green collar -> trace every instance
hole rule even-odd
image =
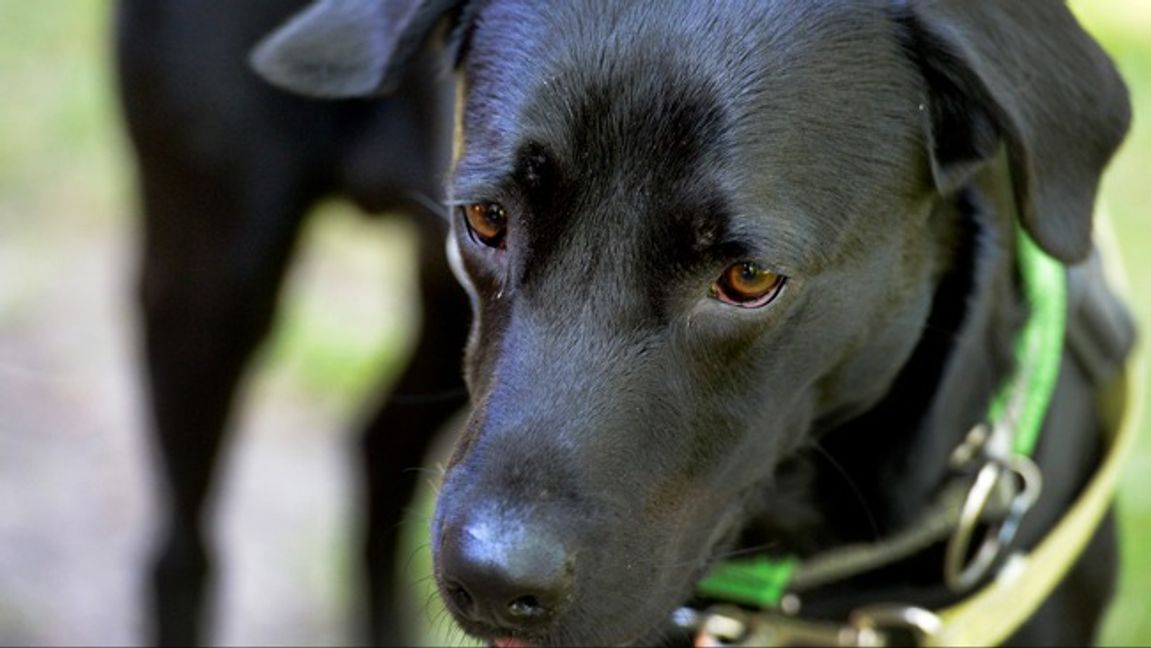
[[[1012,454],[1029,457],[1033,452],[1056,385],[1063,349],[1067,303],[1066,271],[1061,263],[1044,253],[1024,231],[1020,230],[1017,236],[1017,260],[1025,298],[1030,308],[1029,316],[1016,340],[1017,367],[1010,379],[1002,385],[992,400],[986,418],[989,428],[1008,432]],[[701,597],[763,608],[778,607],[800,562],[793,558],[775,559],[761,557],[756,559],[724,561],[716,564],[705,578],[698,582],[696,592]]]

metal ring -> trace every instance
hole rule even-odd
[[[1036,502],[1042,490],[1042,475],[1040,469],[1030,458],[1020,455],[1014,455],[1008,461],[1010,470],[1020,479],[1021,489],[1012,500],[1007,515],[1000,525],[998,535],[998,542],[1000,547],[1005,547],[1013,541],[1019,529],[1023,516]]]
[[[909,631],[915,638],[917,645],[926,645],[929,640],[938,636],[943,626],[941,619],[935,614],[923,608],[903,605],[869,605],[853,611],[848,622],[861,633],[871,633],[876,640],[886,643],[888,634],[893,630]]]
[[[1002,465],[995,461],[989,461],[980,470],[963,504],[957,526],[947,545],[944,570],[945,583],[953,591],[964,591],[980,579],[989,567],[998,550],[998,534],[988,537],[993,539],[993,547],[985,541],[971,561],[965,564],[964,560],[969,551],[972,537],[994,490],[1004,472]]]
[[[1014,538],[1024,515],[1038,498],[1042,483],[1041,474],[1037,466],[1026,456],[1015,455],[1006,459],[1006,463],[991,459],[980,470],[964,502],[956,529],[948,543],[944,569],[945,582],[952,591],[960,592],[969,589],[985,576],[1002,551]],[[996,486],[1009,472],[1019,476],[1022,486],[1012,499],[1004,519],[990,529],[973,557],[966,564],[964,560],[970,551],[972,537],[982,518]]]

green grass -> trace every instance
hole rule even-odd
[[[30,262],[19,280],[34,286],[36,249],[83,238],[90,229],[127,223],[133,210],[128,162],[121,139],[108,60],[107,0],[0,0],[0,84],[4,89],[4,101],[0,103],[0,237],[16,237]],[[1151,331],[1151,176],[1151,0],[1075,0],[1071,3],[1089,29],[1116,59],[1131,88],[1136,113],[1134,130],[1104,182],[1101,200],[1113,217],[1130,277],[1134,306],[1145,331]],[[328,283],[320,282],[288,299],[283,323],[266,354],[268,370],[282,374],[292,390],[325,406],[349,409],[367,393],[402,361],[411,325],[406,316],[393,319],[336,317],[325,308]],[[1151,642],[1151,577],[1151,421],[1149,417],[1142,426],[1137,452],[1125,476],[1119,501],[1124,568],[1120,592],[1103,636],[1104,643],[1119,645]],[[312,235],[314,254],[353,254],[352,263],[375,264],[372,253],[389,258],[368,272],[382,283],[410,284],[410,264],[402,243],[390,247],[384,241],[405,240],[349,216],[346,209],[335,207]],[[19,300],[0,303],[0,324],[19,310]],[[358,247],[366,237],[381,245]],[[342,289],[372,290],[371,283]]]
[[[347,203],[326,203],[319,208],[306,233],[307,244],[293,266],[293,295],[283,303],[282,319],[265,354],[272,371],[289,374],[291,386],[303,398],[344,413],[371,401],[373,394],[384,393],[387,384],[406,360],[413,323],[409,300],[419,298],[411,292],[415,262],[413,232],[397,220],[369,221]],[[340,275],[324,272],[326,259],[339,258]],[[379,299],[381,292],[392,296],[392,302],[380,309]]]
[[[125,210],[126,166],[116,126],[113,78],[108,62],[105,28],[109,14],[104,1],[24,2],[20,0],[0,0],[0,81],[5,89],[0,111],[0,227],[19,217],[22,226],[40,228],[85,226],[94,220],[121,216]]]
[[[1104,180],[1101,200],[1113,217],[1127,270],[1136,314],[1142,325],[1144,348],[1151,328],[1151,230],[1148,215],[1151,205],[1151,92],[1151,3],[1145,0],[1101,2],[1078,0],[1071,3],[1086,28],[1096,36],[1115,59],[1130,88],[1135,110],[1133,130]],[[1118,503],[1123,570],[1119,591],[1100,641],[1107,645],[1151,644],[1151,615],[1147,614],[1151,593],[1151,545],[1147,540],[1151,529],[1151,417],[1144,417],[1135,454],[1122,482]],[[1142,394],[1144,404],[1151,394]]]

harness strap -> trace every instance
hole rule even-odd
[[[855,544],[825,552],[799,565],[791,580],[790,590],[799,593],[887,566],[908,558],[946,539],[954,530],[957,519],[969,489],[969,482],[953,484],[947,488],[918,524],[909,527],[879,542]],[[999,517],[1008,510],[1004,498],[995,498],[996,506],[988,507],[983,518]]]

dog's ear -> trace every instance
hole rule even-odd
[[[1090,251],[1092,211],[1101,173],[1126,133],[1132,115],[1127,90],[1109,58],[1082,29],[1063,2],[1056,0],[903,0],[898,9],[898,19],[905,28],[906,46],[919,66],[929,91],[926,103],[931,115],[930,147],[933,176],[938,189],[945,194],[958,188],[978,167],[996,154],[1001,143],[1006,145],[1016,201],[1024,227],[1045,251],[1066,262],[1081,261]]]
[[[264,78],[277,86],[304,95],[328,98],[348,98],[385,94],[395,89],[412,59],[417,55],[436,26],[445,15],[465,4],[463,0],[317,0],[259,43],[250,57],[251,66]]]

